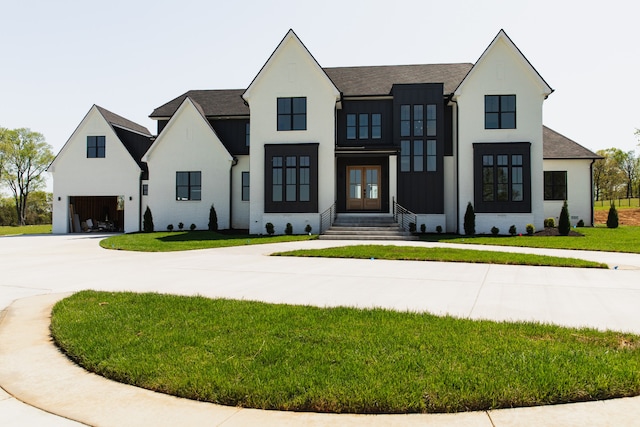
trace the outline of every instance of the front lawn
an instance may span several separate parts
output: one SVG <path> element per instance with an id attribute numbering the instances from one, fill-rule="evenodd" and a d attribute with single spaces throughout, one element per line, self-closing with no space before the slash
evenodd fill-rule
<path id="1" fill-rule="evenodd" d="M 52 224 L 46 224 L 44 225 L 38 225 L 16 226 L 0 226 L 0 236 L 11 235 L 38 234 L 50 234 L 52 230 Z"/>
<path id="2" fill-rule="evenodd" d="M 166 295 L 83 291 L 57 303 L 52 312 L 51 332 L 56 342 L 69 357 L 87 369 L 114 380 L 182 397 L 233 406 L 299 411 L 365 413 L 411 413 L 472 411 L 606 399 L 640 394 L 640 337 L 632 334 L 568 328 L 532 323 L 508 323 L 466 320 L 420 313 L 405 313 L 379 309 L 325 308 Z"/>
<path id="3" fill-rule="evenodd" d="M 422 240 L 450 243 L 477 244 L 485 245 L 512 246 L 542 248 L 586 250 L 616 252 L 640 253 L 640 227 L 623 226 L 613 229 L 598 226 L 573 229 L 584 235 L 583 237 L 561 236 L 501 236 L 497 237 L 485 236 L 429 235 L 422 236 Z"/>
<path id="4" fill-rule="evenodd" d="M 336 258 L 378 259 L 425 261 L 456 262 L 520 265 L 592 268 L 609 268 L 606 264 L 599 263 L 572 258 L 565 258 L 548 256 L 502 252 L 473 250 L 466 250 L 451 248 L 431 248 L 408 246 L 374 245 L 356 245 L 321 249 L 296 250 L 275 253 L 272 255 L 279 256 L 319 257 Z"/>
<path id="5" fill-rule="evenodd" d="M 174 232 L 134 233 L 113 236 L 100 241 L 101 247 L 108 249 L 153 252 L 163 252 L 201 249 L 284 242 L 317 239 L 317 235 L 284 235 L 272 236 L 238 235 L 225 234 L 208 231 L 178 231 Z"/>

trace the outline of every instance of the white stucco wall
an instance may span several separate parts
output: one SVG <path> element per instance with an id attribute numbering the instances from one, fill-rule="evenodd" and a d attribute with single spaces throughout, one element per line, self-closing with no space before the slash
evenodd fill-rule
<path id="1" fill-rule="evenodd" d="M 546 95 L 544 87 L 535 73 L 519 56 L 516 50 L 503 39 L 498 38 L 472 70 L 457 93 L 459 157 L 458 161 L 459 183 L 459 215 L 458 220 L 460 233 L 464 231 L 464 215 L 468 201 L 474 202 L 473 160 L 474 156 L 473 143 L 496 143 L 529 142 L 531 146 L 530 154 L 531 164 L 531 214 L 476 214 L 476 233 L 490 233 L 491 227 L 496 226 L 502 230 L 507 230 L 514 222 L 519 229 L 527 223 L 533 223 L 537 229 L 543 226 L 544 213 L 543 196 L 543 154 L 542 125 L 542 105 Z M 516 129 L 484 129 L 484 95 L 511 95 L 516 94 Z"/>
<path id="2" fill-rule="evenodd" d="M 272 222 L 276 228 L 276 233 L 282 233 L 284 224 L 291 221 L 295 233 L 303 232 L 304 224 L 310 223 L 316 232 L 319 228 L 319 213 L 327 209 L 335 202 L 335 158 L 334 153 L 336 100 L 340 94 L 296 37 L 291 31 L 278 47 L 260 73 L 245 93 L 245 99 L 250 105 L 251 154 L 250 165 L 252 183 L 250 191 L 250 233 L 265 234 L 265 223 Z M 265 214 L 264 183 L 265 174 L 264 165 L 264 144 L 287 144 L 318 143 L 318 212 L 289 214 Z M 277 131 L 277 101 L 278 97 L 307 97 L 307 129 L 302 131 Z"/>
<path id="3" fill-rule="evenodd" d="M 249 155 L 242 155 L 237 157 L 238 162 L 232 169 L 232 178 L 233 182 L 232 189 L 232 228 L 237 229 L 249 229 L 249 217 L 250 201 L 242 201 L 242 172 L 250 172 L 250 161 Z M 252 183 L 251 172 L 249 176 L 250 182 L 250 190 Z M 259 185 L 259 182 L 254 184 Z"/>
<path id="4" fill-rule="evenodd" d="M 544 171 L 567 171 L 567 202 L 569 211 L 571 226 L 576 225 L 581 218 L 587 227 L 592 225 L 593 211 L 591 189 L 591 159 L 573 159 L 569 160 L 544 160 Z M 562 206 L 564 201 L 544 201 L 544 212 L 545 218 L 554 217 L 557 225 Z"/>
<path id="5" fill-rule="evenodd" d="M 173 224 L 176 231 L 179 221 L 183 223 L 186 231 L 193 222 L 197 228 L 206 230 L 208 226 L 209 212 L 211 205 L 215 205 L 219 229 L 228 229 L 230 225 L 229 209 L 230 195 L 230 173 L 232 158 L 208 123 L 187 98 L 176 112 L 163 131 L 143 158 L 147 162 L 149 170 L 149 195 L 145 198 L 152 212 L 156 231 L 165 231 L 168 224 Z M 176 201 L 176 171 L 201 171 L 201 200 Z M 142 211 L 146 210 L 146 205 L 142 205 Z"/>
<path id="6" fill-rule="evenodd" d="M 52 233 L 69 233 L 69 198 L 75 196 L 123 196 L 125 201 L 124 224 L 124 232 L 134 232 L 139 230 L 140 212 L 139 208 L 140 180 L 141 169 L 123 145 L 111 127 L 94 105 L 49 168 L 53 178 L 53 216 Z M 87 158 L 87 136 L 105 136 L 105 158 Z M 79 220 L 85 221 L 86 217 Z"/>

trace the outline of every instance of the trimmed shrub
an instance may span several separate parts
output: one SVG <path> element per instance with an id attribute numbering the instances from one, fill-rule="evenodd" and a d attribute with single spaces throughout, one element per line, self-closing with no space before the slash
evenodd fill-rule
<path id="1" fill-rule="evenodd" d="M 421 233 L 423 233 L 423 235 L 426 231 L 426 226 L 425 224 L 421 224 L 420 227 Z"/>
<path id="2" fill-rule="evenodd" d="M 584 221 L 585 220 L 580 219 L 576 225 L 578 227 L 583 227 L 585 226 Z"/>
<path id="3" fill-rule="evenodd" d="M 442 233 L 443 229 L 442 230 L 442 226 L 438 225 L 436 228 L 436 232 L 439 234 Z"/>
<path id="4" fill-rule="evenodd" d="M 548 218 L 547 217 L 544 221 L 544 227 L 547 228 L 554 228 L 555 226 L 555 219 L 552 217 Z"/>
<path id="5" fill-rule="evenodd" d="M 491 229 L 491 233 L 495 236 L 498 235 L 500 230 L 496 227 L 494 225 Z"/>
<path id="6" fill-rule="evenodd" d="M 527 224 L 526 227 L 526 231 L 528 235 L 532 236 L 534 234 L 535 230 L 535 228 L 533 224 Z"/>
<path id="7" fill-rule="evenodd" d="M 509 229 L 509 233 L 511 236 L 515 236 L 517 234 L 517 230 L 515 225 L 511 225 Z"/>
<path id="8" fill-rule="evenodd" d="M 310 234 L 312 230 L 312 226 L 309 224 L 308 223 L 305 227 L 305 232 Z"/>
<path id="9" fill-rule="evenodd" d="M 410 222 L 409 225 L 409 231 L 412 233 L 416 232 L 416 223 L 412 222 Z"/>
<path id="10" fill-rule="evenodd" d="M 190 230 L 193 231 L 196 229 L 196 225 L 192 223 L 190 226 Z"/>
<path id="11" fill-rule="evenodd" d="M 179 222 L 178 227 L 180 230 L 183 230 L 184 226 L 185 225 L 181 222 Z"/>
<path id="12" fill-rule="evenodd" d="M 566 236 L 569 234 L 571 227 L 568 206 L 566 200 L 565 200 L 561 211 L 558 223 L 558 230 L 560 235 Z"/>
<path id="13" fill-rule="evenodd" d="M 150 208 L 147 206 L 143 216 L 143 231 L 148 233 L 154 231 L 154 227 L 152 215 Z"/>
<path id="14" fill-rule="evenodd" d="M 619 219 L 617 210 L 614 203 L 612 203 L 610 207 L 606 223 L 608 228 L 618 228 L 619 224 Z"/>
<path id="15" fill-rule="evenodd" d="M 475 235 L 475 215 L 473 207 L 470 201 L 468 203 L 464 217 L 464 227 L 465 235 Z"/>
<path id="16" fill-rule="evenodd" d="M 274 226 L 272 223 L 269 222 L 265 224 L 265 228 L 268 235 L 273 235 L 275 231 Z"/>
<path id="17" fill-rule="evenodd" d="M 174 228 L 173 224 L 169 224 L 167 227 L 167 230 L 171 232 L 171 230 L 172 232 Z"/>
<path id="18" fill-rule="evenodd" d="M 208 229 L 209 231 L 213 231 L 217 232 L 218 230 L 218 223 L 217 214 L 214 205 L 212 204 L 210 208 L 209 216 Z"/>
<path id="19" fill-rule="evenodd" d="M 291 223 L 287 223 L 285 227 L 285 234 L 288 235 L 292 235 L 293 233 L 292 225 Z"/>

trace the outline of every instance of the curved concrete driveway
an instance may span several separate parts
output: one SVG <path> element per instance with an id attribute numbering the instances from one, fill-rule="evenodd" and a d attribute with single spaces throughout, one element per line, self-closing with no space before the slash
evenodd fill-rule
<path id="1" fill-rule="evenodd" d="M 171 253 L 137 253 L 103 250 L 98 245 L 99 235 L 76 235 L 72 236 L 25 236 L 0 238 L 0 261 L 3 267 L 0 285 L 0 309 L 5 309 L 14 301 L 33 296 L 71 292 L 83 289 L 149 291 L 326 306 L 388 307 L 400 310 L 416 310 L 462 317 L 502 320 L 533 320 L 567 325 L 640 332 L 640 255 L 506 248 L 491 249 L 579 257 L 608 263 L 618 269 L 599 270 L 367 260 L 343 260 L 266 257 L 269 252 L 298 248 L 326 247 L 355 242 L 314 241 Z M 177 413 L 184 414 L 183 407 L 192 405 L 218 408 L 218 419 L 207 414 L 208 425 L 238 425 L 250 423 L 252 413 L 261 424 L 280 425 L 284 422 L 310 424 L 358 424 L 405 425 L 409 422 L 419 424 L 426 422 L 445 425 L 581 425 L 579 418 L 587 417 L 589 424 L 624 425 L 640 418 L 640 402 L 638 398 L 593 403 L 451 415 L 376 416 L 296 415 L 221 407 L 161 396 L 181 402 Z M 63 392 L 54 399 L 35 398 L 23 384 L 38 384 L 39 378 L 13 368 L 10 364 L 19 365 L 11 339 L 5 335 L 0 336 L 0 386 L 12 393 L 0 393 L 0 423 L 4 426 L 33 424 L 74 425 L 71 421 L 51 415 L 19 402 L 23 399 L 47 411 L 76 419 L 89 424 L 116 425 L 121 423 L 110 417 L 109 411 L 92 405 L 93 417 L 83 418 L 66 409 Z M 5 311 L 2 332 L 9 325 L 33 324 L 36 336 L 38 319 L 46 321 L 47 299 L 24 299 Z M 145 419 L 129 419 L 131 425 L 159 424 L 151 411 Z M 131 414 L 138 411 L 134 398 L 127 407 Z M 59 392 L 45 389 L 40 395 L 50 396 Z M 39 354 L 54 350 L 46 343 Z M 126 396 L 134 392 L 121 390 L 116 395 Z M 73 387 L 67 384 L 66 392 L 72 395 Z M 393 243 L 432 246 L 426 243 Z M 163 422 L 171 424 L 171 418 L 164 417 Z M 88 404 L 90 393 L 83 391 Z"/>

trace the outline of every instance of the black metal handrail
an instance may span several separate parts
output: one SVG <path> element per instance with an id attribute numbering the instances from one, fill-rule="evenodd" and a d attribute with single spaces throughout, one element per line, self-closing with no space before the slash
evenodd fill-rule
<path id="1" fill-rule="evenodd" d="M 336 217 L 336 201 L 326 210 L 320 214 L 320 229 L 319 234 L 321 234 L 331 227 Z"/>
<path id="2" fill-rule="evenodd" d="M 395 198 L 393 201 L 393 214 L 394 220 L 398 223 L 402 230 L 407 231 L 411 230 L 410 224 L 413 223 L 414 227 L 416 226 L 417 222 L 417 215 L 404 207 L 395 202 Z"/>

